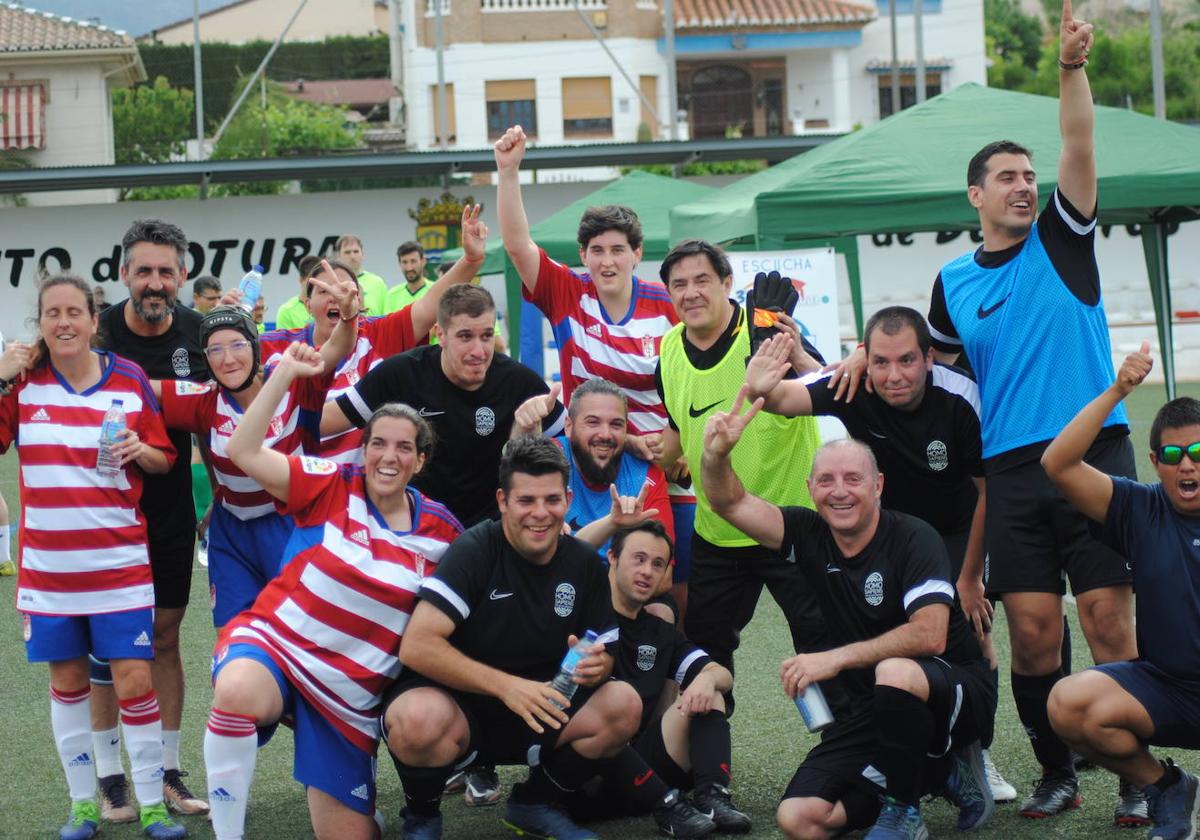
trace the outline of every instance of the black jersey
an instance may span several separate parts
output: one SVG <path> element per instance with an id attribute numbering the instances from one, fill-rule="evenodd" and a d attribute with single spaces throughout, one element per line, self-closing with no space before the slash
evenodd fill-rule
<path id="1" fill-rule="evenodd" d="M 781 509 L 784 521 L 783 550 L 793 549 L 796 561 L 812 586 L 828 626 L 832 644 L 839 646 L 875 638 L 906 623 L 915 611 L 932 604 L 946 604 L 950 609 L 946 648 L 939 657 L 953 664 L 971 664 L 983 654 L 957 602 L 943 540 L 930 525 L 911 515 L 883 510 L 874 536 L 862 552 L 847 559 L 839 549 L 828 526 L 815 512 L 803 507 L 785 507 Z M 844 671 L 842 677 L 856 696 L 871 692 L 874 684 L 873 668 Z"/>
<path id="2" fill-rule="evenodd" d="M 640 729 L 644 728 L 657 709 L 660 696 L 667 682 L 672 679 L 684 690 L 711 660 L 707 653 L 693 643 L 671 623 L 649 613 L 643 609 L 632 619 L 616 613 L 620 634 L 613 676 L 632 684 L 643 703 Z"/>
<path id="3" fill-rule="evenodd" d="M 533 680 L 546 681 L 554 676 L 566 651 L 569 634 L 582 638 L 587 630 L 595 630 L 612 650 L 618 637 L 606 570 L 592 546 L 565 535 L 560 537 L 556 553 L 547 565 L 535 565 L 519 555 L 507 541 L 500 522 L 485 521 L 467 530 L 445 551 L 433 576 L 423 581 L 418 596 L 443 611 L 456 625 L 450 641 L 456 649 L 472 659 L 505 672 Z"/>
<path id="4" fill-rule="evenodd" d="M 364 427 L 375 409 L 388 402 L 403 402 L 412 406 L 431 423 L 437 436 L 434 453 L 411 483 L 428 496 L 446 505 L 465 526 L 497 515 L 496 491 L 499 464 L 504 444 L 509 440 L 515 410 L 528 398 L 549 392 L 548 386 L 534 371 L 504 355 L 495 355 L 481 387 L 469 392 L 451 383 L 441 369 L 441 345 L 420 347 L 387 359 L 371 370 L 356 386 L 336 399 L 345 416 L 357 426 Z M 543 431 L 554 436 L 562 430 L 563 410 L 559 404 L 543 422 Z"/>
<path id="5" fill-rule="evenodd" d="M 851 436 L 870 446 L 884 475 L 883 508 L 915 515 L 931 524 L 943 536 L 969 531 L 978 495 L 972 478 L 983 476 L 979 390 L 972 377 L 957 368 L 937 364 L 927 376 L 923 402 L 913 411 L 902 411 L 888 405 L 882 398 L 860 387 L 850 403 L 833 398 L 835 391 L 828 388 L 829 373 L 807 383 L 814 414 L 835 416 L 843 422 Z"/>
<path id="6" fill-rule="evenodd" d="M 199 382 L 207 381 L 210 375 L 205 356 L 198 341 L 202 316 L 194 310 L 177 304 L 174 308 L 171 325 L 164 334 L 152 336 L 141 336 L 131 331 L 125 320 L 125 308 L 131 304 L 127 299 L 104 310 L 99 317 L 100 339 L 104 347 L 137 363 L 151 379 L 183 379 Z M 167 430 L 177 453 L 176 461 L 168 472 L 160 475 L 146 475 L 140 506 L 147 519 L 148 541 L 151 547 L 193 537 L 196 524 L 191 482 L 191 435 L 185 431 Z"/>

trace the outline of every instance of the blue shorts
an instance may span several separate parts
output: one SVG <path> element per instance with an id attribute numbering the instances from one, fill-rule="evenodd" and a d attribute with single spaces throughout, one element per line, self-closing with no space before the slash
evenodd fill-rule
<path id="1" fill-rule="evenodd" d="M 273 512 L 251 520 L 240 520 L 218 503 L 214 506 L 209 529 L 209 568 L 210 595 L 214 626 L 220 627 L 251 606 L 262 589 L 279 573 L 285 549 L 294 527 L 294 519 Z"/>
<path id="2" fill-rule="evenodd" d="M 302 552 L 322 542 L 325 528 L 324 524 L 311 526 L 296 526 L 289 537 L 282 555 L 280 567 L 281 569 Z"/>
<path id="3" fill-rule="evenodd" d="M 1200 748 L 1200 681 L 1171 675 L 1149 662 L 1140 659 L 1099 665 L 1092 668 L 1113 679 L 1145 708 L 1156 728 L 1148 743 L 1159 746 L 1192 749 Z"/>
<path id="4" fill-rule="evenodd" d="M 154 659 L 153 637 L 154 609 L 150 606 L 137 609 L 103 614 L 72 616 L 55 616 L 32 614 L 22 614 L 28 662 L 53 662 L 66 661 L 91 655 L 104 660 L 135 659 Z"/>
<path id="5" fill-rule="evenodd" d="M 694 502 L 676 503 L 672 501 L 671 506 L 674 523 L 675 539 L 674 550 L 675 564 L 673 570 L 673 583 L 685 583 L 689 578 L 692 555 L 692 541 L 696 506 Z"/>
<path id="6" fill-rule="evenodd" d="M 293 777 L 301 784 L 324 792 L 355 811 L 369 816 L 375 813 L 376 783 L 376 758 L 356 746 L 331 723 L 297 690 L 268 653 L 253 644 L 235 643 L 220 647 L 213 659 L 212 672 L 214 685 L 223 666 L 237 659 L 250 659 L 265 666 L 275 679 L 283 699 L 283 715 L 293 726 L 294 750 Z M 258 741 L 260 748 L 270 740 L 278 726 L 277 722 L 259 728 Z"/>

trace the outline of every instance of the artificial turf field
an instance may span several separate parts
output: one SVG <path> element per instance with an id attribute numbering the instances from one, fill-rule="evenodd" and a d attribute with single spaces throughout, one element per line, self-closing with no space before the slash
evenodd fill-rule
<path id="1" fill-rule="evenodd" d="M 15 577 L 0 578 L 0 729 L 5 742 L 0 752 L 0 838 L 54 838 L 67 813 L 66 785 L 50 734 L 46 668 L 25 662 L 20 617 L 14 607 Z M 754 837 L 779 837 L 772 818 L 779 795 L 807 750 L 815 743 L 777 681 L 778 663 L 790 653 L 782 614 L 765 593 L 754 621 L 746 628 L 737 660 L 737 712 L 732 721 L 735 802 L 755 819 Z M 187 780 L 196 794 L 205 794 L 202 741 L 209 697 L 209 657 L 214 639 L 209 617 L 205 569 L 195 565 L 191 604 L 182 632 L 188 691 L 183 730 L 183 765 L 194 774 Z M 291 737 L 285 729 L 259 755 L 246 832 L 248 838 L 311 838 L 303 789 L 291 779 Z M 990 823 L 974 835 L 980 839 L 1140 837 L 1142 832 L 1123 832 L 1111 826 L 1117 780 L 1101 770 L 1081 774 L 1084 808 L 1049 822 L 1027 822 L 1015 817 L 1015 804 L 999 806 Z M 1002 680 L 993 756 L 1003 774 L 1024 796 L 1039 773 L 1014 708 L 1007 677 L 1008 643 L 1002 610 L 997 611 L 996 630 Z M 446 840 L 514 837 L 498 823 L 504 806 L 468 809 L 457 796 L 444 803 Z M 1145 385 L 1127 401 L 1141 479 L 1152 480 L 1145 453 L 1149 423 L 1164 394 L 1161 385 Z M 382 753 L 379 774 L 379 803 L 389 822 L 384 837 L 400 838 L 398 812 L 404 802 L 391 762 Z M 594 825 L 601 838 L 626 838 L 656 836 L 650 818 Z M 955 811 L 942 801 L 924 807 L 926 822 L 934 836 L 953 835 Z M 12 454 L 0 457 L 0 487 L 17 522 L 17 460 Z M 1077 671 L 1088 664 L 1086 649 L 1073 609 L 1069 609 L 1075 642 L 1074 666 Z M 135 824 L 102 827 L 102 838 L 134 838 L 143 836 Z M 1200 754 L 1172 751 L 1176 764 L 1200 773 Z M 183 820 L 194 838 L 213 836 L 203 817 Z M 523 776 L 521 768 L 501 768 L 501 779 L 507 785 Z M 1181 386 L 1180 393 L 1200 397 L 1200 383 Z"/>

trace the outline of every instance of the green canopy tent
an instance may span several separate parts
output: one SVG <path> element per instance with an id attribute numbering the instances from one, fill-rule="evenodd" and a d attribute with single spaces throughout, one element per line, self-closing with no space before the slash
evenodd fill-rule
<path id="1" fill-rule="evenodd" d="M 671 239 L 668 212 L 675 206 L 700 199 L 716 190 L 712 187 L 635 170 L 574 202 L 531 227 L 531 237 L 553 259 L 567 265 L 578 265 L 580 248 L 576 239 L 580 218 L 588 207 L 603 205 L 625 205 L 637 212 L 643 229 L 643 259 L 660 260 L 669 252 Z M 520 313 L 522 300 L 520 279 L 497 237 L 494 243 L 489 243 L 481 274 L 505 272 L 508 308 L 509 313 Z M 519 317 L 509 316 L 510 346 L 519 347 Z M 461 256 L 461 250 L 446 253 L 447 260 Z"/>
<path id="2" fill-rule="evenodd" d="M 965 174 L 969 158 L 990 140 L 1011 139 L 1033 149 L 1041 199 L 1048 200 L 1056 180 L 1059 151 L 1058 100 L 967 84 L 734 184 L 705 198 L 671 210 L 672 239 L 699 236 L 737 248 L 783 249 L 829 243 L 846 256 L 858 330 L 862 332 L 862 301 L 855 236 L 865 234 L 978 229 L 978 215 L 966 200 Z M 1175 392 L 1170 294 L 1167 264 L 1167 224 L 1200 218 L 1200 130 L 1119 109 L 1098 106 L 1095 129 L 1099 190 L 1099 221 L 1103 224 L 1140 224 L 1169 396 Z"/>

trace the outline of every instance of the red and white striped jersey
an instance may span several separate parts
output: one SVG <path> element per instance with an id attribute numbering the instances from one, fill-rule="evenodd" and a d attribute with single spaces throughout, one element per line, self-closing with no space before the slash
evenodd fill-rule
<path id="1" fill-rule="evenodd" d="M 214 383 L 198 384 L 183 380 L 163 380 L 162 385 L 163 416 L 167 426 L 207 436 L 211 453 L 211 461 L 217 485 L 214 489 L 214 499 L 240 520 L 250 520 L 276 511 L 274 499 L 259 483 L 245 474 L 227 455 L 228 441 L 242 419 L 243 411 L 226 389 Z M 321 412 L 331 379 L 330 375 L 294 379 L 287 393 L 276 407 L 263 446 L 287 455 L 302 454 L 315 450 L 318 441 Z"/>
<path id="2" fill-rule="evenodd" d="M 351 389 L 375 366 L 384 359 L 427 342 L 427 336 L 414 337 L 411 305 L 385 316 L 362 316 L 359 320 L 358 336 L 353 350 L 339 363 L 327 399 L 331 400 Z M 264 368 L 274 367 L 289 344 L 299 340 L 314 347 L 313 330 L 312 323 L 297 329 L 269 331 L 259 338 Z M 322 438 L 316 454 L 339 463 L 362 463 L 361 429 L 353 428 L 345 432 Z"/>
<path id="3" fill-rule="evenodd" d="M 102 419 L 115 398 L 123 401 L 127 424 L 146 445 L 162 450 L 172 462 L 176 456 L 145 373 L 133 362 L 110 353 L 98 351 L 103 371 L 99 383 L 77 394 L 49 364 L 36 368 L 0 402 L 0 452 L 16 441 L 20 463 L 20 566 L 16 606 L 23 612 L 50 615 L 90 615 L 153 606 L 154 598 L 147 546 L 146 523 L 139 506 L 143 483 L 142 470 L 130 464 L 114 475 L 104 475 L 95 470 Z"/>
<path id="4" fill-rule="evenodd" d="M 599 299 L 595 284 L 587 274 L 579 275 L 552 259 L 542 249 L 538 278 L 533 293 L 523 286 L 524 297 L 538 307 L 550 321 L 559 350 L 564 403 L 568 404 L 575 387 L 587 379 L 606 379 L 627 395 L 629 432 L 634 435 L 662 431 L 667 425 L 666 412 L 656 388 L 654 377 L 662 337 L 679 319 L 664 287 L 657 281 L 634 278 L 631 304 L 628 313 L 606 313 Z"/>
<path id="5" fill-rule="evenodd" d="M 378 708 L 383 692 L 400 674 L 399 642 L 416 603 L 421 580 L 432 573 L 449 544 L 462 532 L 462 526 L 448 509 L 411 488 L 407 490 L 414 527 L 406 533 L 391 531 L 367 498 L 363 468 L 317 458 L 290 456 L 288 502 L 279 504 L 280 512 L 293 515 L 300 526 L 324 525 L 322 541 L 297 555 L 257 597 L 253 606 L 228 624 L 217 646 L 218 659 L 225 644 L 251 643 L 269 654 L 300 692 L 335 726 L 360 748 L 373 754 L 379 737 Z"/>

